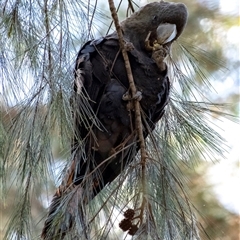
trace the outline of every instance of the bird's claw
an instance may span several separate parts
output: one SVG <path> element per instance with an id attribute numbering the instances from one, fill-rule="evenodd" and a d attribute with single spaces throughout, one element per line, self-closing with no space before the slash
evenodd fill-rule
<path id="1" fill-rule="evenodd" d="M 122 97 L 122 98 L 124 101 L 128 101 L 127 106 L 127 110 L 129 111 L 134 109 L 134 105 L 132 101 L 130 100 L 135 100 L 140 101 L 142 98 L 142 93 L 139 91 L 137 91 L 132 97 L 131 95 L 128 90 Z"/>
<path id="2" fill-rule="evenodd" d="M 158 50 L 157 50 L 152 53 L 152 57 L 156 62 L 156 59 L 161 59 L 163 60 L 167 57 L 168 53 L 168 49 L 162 48 Z"/>
<path id="3" fill-rule="evenodd" d="M 130 42 L 125 42 L 125 47 L 126 51 L 130 51 L 134 50 L 134 47 L 132 43 Z"/>
<path id="4" fill-rule="evenodd" d="M 141 91 L 137 91 L 133 97 L 134 100 L 141 101 L 142 97 L 142 92 Z"/>
<path id="5" fill-rule="evenodd" d="M 122 96 L 122 100 L 127 101 L 131 100 L 131 96 L 129 92 L 128 91 Z"/>
<path id="6" fill-rule="evenodd" d="M 123 100 L 126 101 L 135 100 L 140 101 L 142 98 L 142 92 L 141 91 L 137 91 L 132 97 L 131 95 L 128 90 L 122 97 Z"/>
<path id="7" fill-rule="evenodd" d="M 169 49 L 161 48 L 162 49 L 153 52 L 152 55 L 152 59 L 154 59 L 154 61 L 155 61 L 157 65 L 160 70 L 160 71 L 164 71 L 166 68 L 166 62 L 165 64 L 164 60 L 168 54 Z"/>

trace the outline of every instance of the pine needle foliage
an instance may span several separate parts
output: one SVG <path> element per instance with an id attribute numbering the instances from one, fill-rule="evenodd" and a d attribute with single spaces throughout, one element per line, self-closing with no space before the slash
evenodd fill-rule
<path id="1" fill-rule="evenodd" d="M 6 227 L 5 239 L 38 239 L 40 229 L 46 214 L 38 215 L 39 224 L 34 217 L 33 202 L 46 200 L 46 195 L 51 196 L 48 189 L 56 175 L 54 168 L 58 162 L 54 157 L 53 150 L 54 141 L 58 139 L 66 164 L 60 175 L 61 180 L 71 163 L 71 141 L 74 135 L 72 92 L 74 79 L 73 66 L 79 47 L 89 39 L 95 37 L 97 30 L 107 28 L 110 19 L 97 5 L 97 1 L 85 1 L 47 0 L 41 1 L 7 0 L 1 2 L 0 42 L 1 88 L 3 93 L 0 100 L 1 106 L 6 115 L 2 116 L 0 129 L 1 155 L 1 199 L 6 205 L 10 189 L 15 189 L 15 204 Z M 209 121 L 222 114 L 220 105 L 209 102 L 206 96 L 210 86 L 209 77 L 201 67 L 198 57 L 215 64 L 215 60 L 207 57 L 207 53 L 196 48 L 190 48 L 187 41 L 175 43 L 172 55 L 168 60 L 171 69 L 172 89 L 170 101 L 166 108 L 164 116 L 154 131 L 146 140 L 147 160 L 143 170 L 137 147 L 129 156 L 136 155 L 134 159 L 116 180 L 99 193 L 93 200 L 89 201 L 88 184 L 92 184 L 91 176 L 87 176 L 89 180 L 85 185 L 85 190 L 79 198 L 78 188 L 68 192 L 54 219 L 55 227 L 67 221 L 65 214 L 68 203 L 74 199 L 77 207 L 76 220 L 71 230 L 64 239 L 199 239 L 198 232 L 201 228 L 194 214 L 195 210 L 187 196 L 187 190 L 185 186 L 186 178 L 180 171 L 180 164 L 190 168 L 200 156 L 213 159 L 224 152 L 224 141 L 218 133 L 213 130 Z M 83 123 L 90 126 L 94 124 L 101 129 L 101 125 L 87 102 L 82 102 L 80 116 Z M 132 224 L 138 226 L 133 236 L 128 232 L 123 232 L 118 225 L 124 217 L 124 212 L 130 208 L 135 210 Z M 97 168 L 92 175 L 100 175 Z M 58 239 L 58 236 L 51 236 L 51 239 Z M 129 0 L 131 8 L 135 5 Z M 84 138 L 81 144 L 80 148 L 84 146 Z M 147 122 L 143 114 L 142 121 Z"/>

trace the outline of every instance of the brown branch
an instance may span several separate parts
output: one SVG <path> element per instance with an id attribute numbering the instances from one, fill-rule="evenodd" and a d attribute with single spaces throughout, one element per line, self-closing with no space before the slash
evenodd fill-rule
<path id="1" fill-rule="evenodd" d="M 141 223 L 142 221 L 144 207 L 146 203 L 145 192 L 146 194 L 146 185 L 145 187 L 146 179 L 146 161 L 147 155 L 144 138 L 143 131 L 141 115 L 141 109 L 140 104 L 138 100 L 132 100 L 130 101 L 134 101 L 135 115 L 136 121 L 135 119 L 137 134 L 139 139 L 140 145 L 141 160 L 142 170 L 142 183 L 143 201 L 142 203 L 140 217 L 141 215 Z M 129 87 L 131 91 L 132 96 L 136 95 L 137 91 L 134 81 L 128 56 L 127 51 L 125 45 L 126 44 L 123 38 L 123 36 L 121 28 L 116 11 L 113 0 L 109 0 L 109 6 L 115 26 L 119 39 L 120 49 L 121 49 L 124 61 L 128 79 L 129 81 Z"/>

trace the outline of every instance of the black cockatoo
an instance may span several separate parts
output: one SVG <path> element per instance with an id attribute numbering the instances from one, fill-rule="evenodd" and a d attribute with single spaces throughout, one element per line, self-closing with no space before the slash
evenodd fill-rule
<path id="1" fill-rule="evenodd" d="M 147 4 L 121 23 L 121 28 L 125 42 L 128 47 L 128 55 L 135 84 L 138 92 L 133 97 L 129 90 L 129 84 L 124 62 L 119 45 L 118 36 L 116 32 L 96 40 L 89 41 L 80 50 L 77 57 L 75 69 L 74 93 L 71 99 L 73 110 L 75 136 L 72 145 L 72 163 L 61 185 L 54 196 L 42 234 L 42 239 L 54 239 L 55 234 L 60 240 L 74 223 L 74 217 L 78 204 L 86 204 L 108 184 L 112 182 L 131 162 L 139 149 L 135 127 L 135 116 L 130 101 L 139 101 L 145 119 L 143 128 L 145 137 L 154 129 L 155 125 L 161 118 L 164 113 L 164 108 L 168 102 L 170 87 L 170 82 L 168 76 L 168 68 L 164 61 L 171 48 L 171 44 L 180 36 L 186 24 L 188 14 L 186 6 L 181 3 L 172 3 L 161 1 Z M 77 192 L 69 200 L 61 221 L 56 214 L 70 192 Z M 59 225 L 55 226 L 57 221 Z"/>

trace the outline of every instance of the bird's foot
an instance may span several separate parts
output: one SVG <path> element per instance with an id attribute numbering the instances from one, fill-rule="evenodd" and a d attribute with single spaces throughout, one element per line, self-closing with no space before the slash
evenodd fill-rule
<path id="1" fill-rule="evenodd" d="M 160 59 L 165 59 L 169 53 L 169 48 L 168 48 L 164 46 L 164 48 L 161 44 L 161 47 L 158 49 L 154 51 L 153 50 L 152 57 L 155 61 L 155 58 L 160 58 L 158 59 L 162 58 Z"/>
<path id="2" fill-rule="evenodd" d="M 132 96 L 129 92 L 128 90 L 122 97 L 122 98 L 124 101 L 128 101 L 127 106 L 127 110 L 130 111 L 134 109 L 134 104 L 132 100 L 135 100 L 140 101 L 142 98 L 142 93 L 139 91 L 135 92 L 137 93 Z"/>
<path id="3" fill-rule="evenodd" d="M 161 49 L 154 51 L 153 50 L 152 57 L 156 63 L 159 69 L 162 71 L 166 70 L 166 62 L 165 64 L 164 60 L 168 54 L 169 53 L 169 49 L 164 47 L 161 48 Z"/>
<path id="4" fill-rule="evenodd" d="M 130 42 L 125 42 L 125 47 L 126 51 L 130 51 L 134 50 L 134 45 Z"/>
<path id="5" fill-rule="evenodd" d="M 139 101 L 142 99 L 142 92 L 140 91 L 138 91 L 132 96 L 129 92 L 128 90 L 122 97 L 123 100 L 126 101 L 136 100 Z"/>

